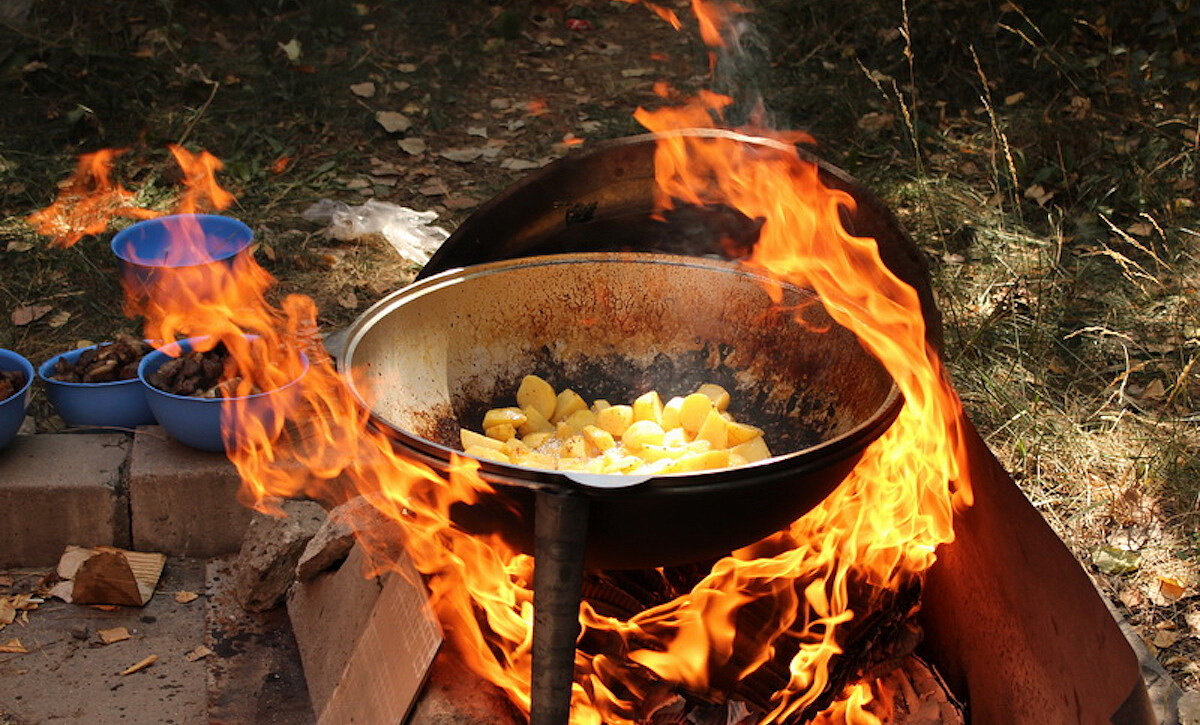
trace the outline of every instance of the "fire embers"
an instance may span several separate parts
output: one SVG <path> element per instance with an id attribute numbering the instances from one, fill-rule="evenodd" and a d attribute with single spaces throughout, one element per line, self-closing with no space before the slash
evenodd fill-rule
<path id="1" fill-rule="evenodd" d="M 112 343 L 88 349 L 72 361 L 61 357 L 55 364 L 52 379 L 63 382 L 76 383 L 100 383 L 132 379 L 137 377 L 137 367 L 142 357 L 151 351 L 150 345 L 129 335 L 117 335 Z"/>

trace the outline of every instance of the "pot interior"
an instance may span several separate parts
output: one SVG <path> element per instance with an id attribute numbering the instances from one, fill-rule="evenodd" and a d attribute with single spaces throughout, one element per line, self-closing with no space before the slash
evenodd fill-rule
<path id="1" fill-rule="evenodd" d="M 515 404 L 515 392 L 523 375 L 538 374 L 559 390 L 570 387 L 590 402 L 598 398 L 622 404 L 653 388 L 664 399 L 690 393 L 705 381 L 720 384 L 731 393 L 730 411 L 736 419 L 761 427 L 775 456 L 791 455 L 853 431 L 894 401 L 894 385 L 886 372 L 849 331 L 834 323 L 811 291 L 784 286 L 778 304 L 768 295 L 769 280 L 722 261 L 646 254 L 592 254 L 526 258 L 448 271 L 393 294 L 365 313 L 350 331 L 344 364 L 354 370 L 352 386 L 378 419 L 401 432 L 457 451 L 460 426 L 479 431 L 486 409 Z"/>

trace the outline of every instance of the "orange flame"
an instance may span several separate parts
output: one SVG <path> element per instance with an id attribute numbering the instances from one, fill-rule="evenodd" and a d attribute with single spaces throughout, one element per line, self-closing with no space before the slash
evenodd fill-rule
<path id="1" fill-rule="evenodd" d="M 51 237 L 50 246 L 63 248 L 70 247 L 85 236 L 103 233 L 112 219 L 116 217 L 143 219 L 155 217 L 159 213 L 133 205 L 134 194 L 111 180 L 112 165 L 116 157 L 124 153 L 126 149 L 104 149 L 93 153 L 81 155 L 74 173 L 62 184 L 55 200 L 51 205 L 28 216 L 27 221 L 38 233 Z"/>

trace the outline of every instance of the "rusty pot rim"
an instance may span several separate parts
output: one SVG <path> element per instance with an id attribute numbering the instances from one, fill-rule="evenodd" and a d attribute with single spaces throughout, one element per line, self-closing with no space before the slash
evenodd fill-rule
<path id="1" fill-rule="evenodd" d="M 891 425 L 903 404 L 903 398 L 893 379 L 888 394 L 872 413 L 850 429 L 814 445 L 742 466 L 694 472 L 642 476 L 619 474 L 584 474 L 535 468 L 472 457 L 455 448 L 446 446 L 395 425 L 379 416 L 363 397 L 351 374 L 355 349 L 376 320 L 412 301 L 451 286 L 468 283 L 472 279 L 530 267 L 579 264 L 657 264 L 722 272 L 765 284 L 782 285 L 801 294 L 814 295 L 812 291 L 782 282 L 745 265 L 723 260 L 641 252 L 577 253 L 525 257 L 450 269 L 413 283 L 384 297 L 361 314 L 347 331 L 344 353 L 337 360 L 338 371 L 359 404 L 369 411 L 371 419 L 378 428 L 399 438 L 401 443 L 420 452 L 426 463 L 449 463 L 452 454 L 478 461 L 482 471 L 503 482 L 527 486 L 568 481 L 594 489 L 620 489 L 649 482 L 656 486 L 685 486 L 692 488 L 704 483 L 719 485 L 729 481 L 747 479 L 789 471 L 795 473 L 816 469 L 859 453 Z"/>

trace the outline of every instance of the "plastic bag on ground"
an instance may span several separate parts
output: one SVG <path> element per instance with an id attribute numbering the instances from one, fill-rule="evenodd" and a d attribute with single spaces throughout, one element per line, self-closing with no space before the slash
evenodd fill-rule
<path id="1" fill-rule="evenodd" d="M 360 206 L 354 206 L 322 198 L 302 213 L 303 218 L 310 221 L 327 224 L 326 233 L 333 238 L 344 241 L 354 240 L 370 234 L 381 234 L 406 261 L 423 266 L 450 234 L 444 229 L 430 224 L 438 217 L 437 212 L 427 211 L 421 212 L 394 204 L 371 199 Z"/>

